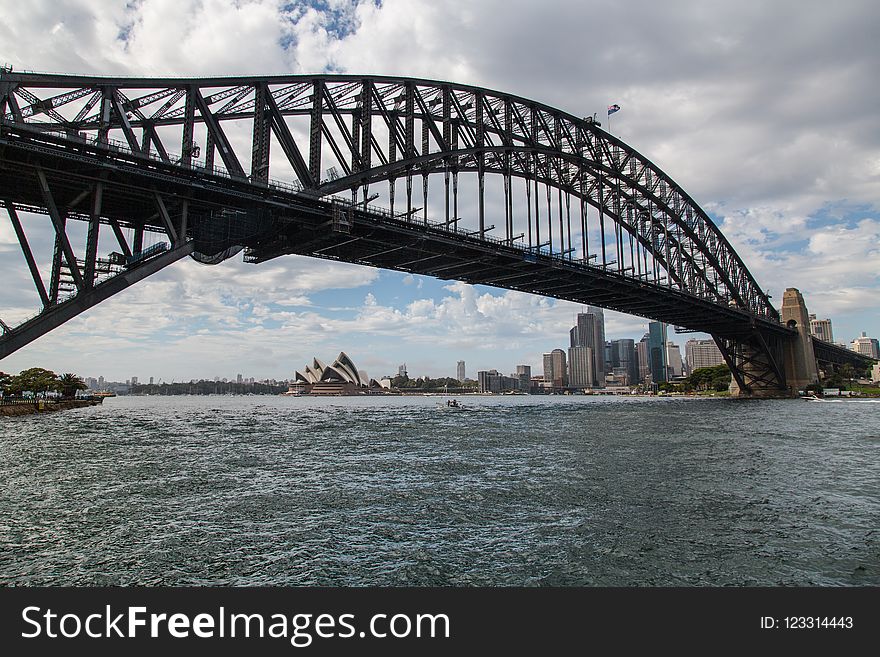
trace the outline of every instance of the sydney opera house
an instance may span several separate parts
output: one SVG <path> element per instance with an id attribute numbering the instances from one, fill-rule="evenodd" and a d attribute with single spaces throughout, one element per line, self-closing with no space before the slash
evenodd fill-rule
<path id="1" fill-rule="evenodd" d="M 366 376 L 366 372 L 358 370 L 353 362 L 343 351 L 329 367 L 314 357 L 312 366 L 306 365 L 303 371 L 296 371 L 294 383 L 290 384 L 287 394 L 294 395 L 302 394 L 321 395 L 350 395 L 369 394 L 370 388 L 378 386 Z"/>

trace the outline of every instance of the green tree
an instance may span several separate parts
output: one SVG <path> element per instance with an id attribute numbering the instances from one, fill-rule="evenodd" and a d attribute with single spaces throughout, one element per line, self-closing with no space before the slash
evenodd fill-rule
<path id="1" fill-rule="evenodd" d="M 41 368 L 31 368 L 21 371 L 17 376 L 13 377 L 9 386 L 10 390 L 13 394 L 21 394 L 25 392 L 31 392 L 35 395 L 41 394 L 44 396 L 50 391 L 54 391 L 58 389 L 58 375 L 52 371 Z"/>
<path id="2" fill-rule="evenodd" d="M 705 368 L 698 368 L 690 375 L 686 381 L 686 385 L 698 390 L 708 390 L 723 391 L 729 388 L 731 377 L 730 370 L 726 364 Z"/>
<path id="3" fill-rule="evenodd" d="M 80 377 L 72 373 L 65 373 L 59 377 L 57 383 L 63 397 L 70 398 L 75 396 L 77 391 L 84 390 L 88 387 Z"/>

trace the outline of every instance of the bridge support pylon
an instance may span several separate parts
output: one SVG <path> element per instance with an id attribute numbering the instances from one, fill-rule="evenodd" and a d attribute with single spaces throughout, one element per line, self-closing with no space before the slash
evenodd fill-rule
<path id="1" fill-rule="evenodd" d="M 747 338 L 727 339 L 716 336 L 715 339 L 732 372 L 730 390 L 731 396 L 759 398 L 782 397 L 796 397 L 799 391 L 818 381 L 818 372 L 809 323 L 809 315 L 802 295 L 796 288 L 788 288 L 784 294 L 780 321 L 795 332 L 789 338 L 766 334 L 756 328 Z"/>
<path id="2" fill-rule="evenodd" d="M 784 363 L 786 380 L 792 395 L 796 396 L 798 391 L 818 382 L 818 372 L 817 363 L 810 331 L 809 314 L 802 295 L 797 288 L 787 288 L 784 293 L 781 314 L 781 322 L 789 327 L 797 330 L 797 338 L 786 342 L 784 353 Z"/>

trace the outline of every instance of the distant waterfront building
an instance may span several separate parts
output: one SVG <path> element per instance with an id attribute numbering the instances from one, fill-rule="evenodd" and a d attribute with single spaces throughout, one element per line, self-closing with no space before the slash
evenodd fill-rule
<path id="1" fill-rule="evenodd" d="M 648 336 L 648 349 L 649 365 L 653 383 L 658 383 L 667 381 L 667 352 L 666 348 L 667 338 L 667 324 L 660 322 L 650 322 Z"/>
<path id="2" fill-rule="evenodd" d="M 243 376 L 240 372 L 238 375 L 237 373 L 237 380 L 235 381 L 239 384 L 242 384 L 243 380 Z"/>
<path id="3" fill-rule="evenodd" d="M 725 362 L 720 350 L 714 340 L 703 340 L 691 339 L 686 342 L 685 347 L 685 357 L 687 365 L 687 370 L 690 375 L 697 369 L 711 367 L 724 364 Z"/>
<path id="4" fill-rule="evenodd" d="M 578 346 L 571 346 L 568 351 L 569 383 L 570 387 L 582 388 L 593 387 L 596 385 L 595 374 L 594 355 L 592 347 Z"/>
<path id="5" fill-rule="evenodd" d="M 98 383 L 98 389 L 100 390 L 104 390 L 105 388 L 105 379 L 103 376 L 99 376 L 97 381 Z"/>
<path id="6" fill-rule="evenodd" d="M 555 388 L 565 388 L 568 384 L 568 380 L 566 358 L 565 352 L 561 349 L 555 349 L 551 352 L 543 355 L 543 364 L 545 385 L 549 385 Z"/>
<path id="7" fill-rule="evenodd" d="M 832 323 L 830 319 L 817 319 L 815 314 L 810 314 L 809 317 L 811 334 L 817 338 L 826 342 L 833 343 Z"/>
<path id="8" fill-rule="evenodd" d="M 527 365 L 516 365 L 516 377 L 519 382 L 521 392 L 530 392 L 531 386 L 531 366 Z"/>
<path id="9" fill-rule="evenodd" d="M 518 391 L 520 388 L 520 382 L 518 378 L 510 377 L 501 375 L 496 369 L 485 371 L 478 371 L 478 389 L 480 393 L 502 393 L 508 391 Z"/>
<path id="10" fill-rule="evenodd" d="M 130 385 L 134 386 L 138 384 L 138 378 L 137 376 L 133 376 L 130 381 Z"/>
<path id="11" fill-rule="evenodd" d="M 629 376 L 629 373 L 626 368 L 612 368 L 612 372 L 606 376 L 606 384 L 610 384 L 612 386 L 628 386 L 633 385 L 633 383 Z"/>
<path id="12" fill-rule="evenodd" d="M 407 377 L 407 370 L 406 363 L 402 363 L 404 364 L 399 365 L 398 372 L 398 376 L 401 377 Z"/>
<path id="13" fill-rule="evenodd" d="M 641 340 L 635 344 L 636 359 L 638 364 L 638 383 L 646 382 L 650 377 L 650 360 L 649 335 L 645 334 Z"/>
<path id="14" fill-rule="evenodd" d="M 852 341 L 850 349 L 860 354 L 868 356 L 875 359 L 880 359 L 880 342 L 875 338 L 866 337 L 866 332 L 862 332 L 860 337 L 858 337 Z"/>
<path id="15" fill-rule="evenodd" d="M 154 384 L 154 378 L 152 375 L 149 379 L 149 384 L 152 385 Z"/>
<path id="16" fill-rule="evenodd" d="M 667 341 L 666 349 L 667 363 L 667 381 L 675 377 L 681 376 L 683 372 L 681 355 L 679 346 L 671 341 Z"/>
<path id="17" fill-rule="evenodd" d="M 457 373 L 456 377 L 459 382 L 464 382 L 466 378 L 466 374 L 465 361 L 460 359 L 457 363 Z"/>
<path id="18" fill-rule="evenodd" d="M 616 380 L 620 380 L 623 373 L 627 382 L 623 385 L 635 385 L 639 380 L 639 368 L 635 343 L 633 339 L 621 339 L 611 341 L 611 360 L 610 364 Z M 623 372 L 618 372 L 618 370 L 623 370 Z"/>
<path id="19" fill-rule="evenodd" d="M 871 379 L 873 383 L 880 383 L 880 363 L 878 363 L 873 365 L 871 372 Z"/>
<path id="20" fill-rule="evenodd" d="M 594 387 L 604 387 L 606 368 L 606 346 L 604 324 L 604 314 L 601 308 L 588 306 L 586 312 L 577 314 L 576 324 L 570 331 L 570 347 L 587 347 L 591 349 L 592 371 L 590 384 L 572 383 L 573 386 L 590 385 Z M 581 358 L 585 357 L 582 353 Z"/>
<path id="21" fill-rule="evenodd" d="M 289 387 L 288 394 L 339 395 L 347 395 L 366 394 L 371 384 L 364 371 L 358 371 L 352 360 L 343 351 L 329 367 L 315 357 L 311 366 L 306 365 L 304 369 L 295 373 L 295 380 Z"/>

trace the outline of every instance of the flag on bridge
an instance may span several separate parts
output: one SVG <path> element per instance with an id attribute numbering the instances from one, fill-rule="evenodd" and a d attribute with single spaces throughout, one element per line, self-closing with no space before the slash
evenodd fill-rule
<path id="1" fill-rule="evenodd" d="M 614 104 L 609 106 L 608 107 L 608 116 L 610 116 L 621 109 L 619 105 L 618 104 Z"/>

